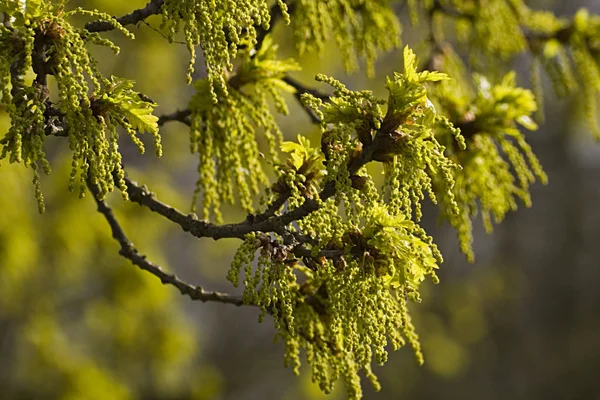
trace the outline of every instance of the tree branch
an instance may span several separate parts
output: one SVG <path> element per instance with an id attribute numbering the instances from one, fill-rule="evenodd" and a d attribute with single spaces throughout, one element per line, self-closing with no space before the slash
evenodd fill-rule
<path id="1" fill-rule="evenodd" d="M 172 113 L 168 114 L 164 114 L 160 116 L 158 121 L 158 125 L 161 126 L 170 121 L 178 121 L 190 127 L 190 121 L 189 119 L 191 112 L 188 108 L 183 110 L 178 110 Z"/>
<path id="2" fill-rule="evenodd" d="M 161 267 L 147 260 L 146 256 L 140 254 L 135 246 L 127 237 L 111 209 L 104 200 L 99 200 L 99 190 L 96 186 L 88 182 L 88 187 L 93 195 L 96 202 L 98 211 L 104 216 L 110 227 L 112 232 L 112 237 L 119 243 L 120 247 L 119 254 L 124 257 L 130 260 L 133 264 L 159 278 L 162 284 L 175 286 L 179 290 L 181 294 L 189 297 L 193 300 L 205 302 L 210 301 L 231 304 L 238 306 L 244 305 L 241 297 L 214 291 L 205 291 L 202 287 L 189 284 L 181 280 L 175 275 L 164 272 Z"/>
<path id="3" fill-rule="evenodd" d="M 164 0 L 152 0 L 147 3 L 145 7 L 135 10 L 129 14 L 116 19 L 120 24 L 124 26 L 138 23 L 153 15 L 160 14 Z M 114 26 L 111 22 L 105 21 L 94 21 L 86 24 L 85 27 L 89 32 L 101 32 L 113 30 Z"/>
<path id="4" fill-rule="evenodd" d="M 250 218 L 238 223 L 219 225 L 206 221 L 199 220 L 195 214 L 185 214 L 173 207 L 157 199 L 155 194 L 148 189 L 145 185 L 141 186 L 126 176 L 125 181 L 130 200 L 143 206 L 177 224 L 185 231 L 198 238 L 210 238 L 217 240 L 224 238 L 237 238 L 244 241 L 246 234 L 254 232 L 269 233 L 276 233 L 284 238 L 284 243 L 292 249 L 293 254 L 299 257 L 320 257 L 333 258 L 346 254 L 341 250 L 324 249 L 314 256 L 304 244 L 315 244 L 315 239 L 304 235 L 299 235 L 289 231 L 286 226 L 295 220 L 286 223 L 287 219 L 283 219 L 279 217 L 254 219 Z M 264 240 L 269 239 L 265 234 Z"/>
<path id="5" fill-rule="evenodd" d="M 294 79 L 289 76 L 285 76 L 282 80 L 297 90 L 294 95 L 297 100 L 304 109 L 309 116 L 311 120 L 311 122 L 317 124 L 321 122 L 314 110 L 309 107 L 305 106 L 301 100 L 302 95 L 306 93 L 310 94 L 324 101 L 329 101 L 330 96 L 315 89 L 309 88 L 305 86 L 298 81 Z"/>
<path id="6" fill-rule="evenodd" d="M 130 200 L 148 208 L 152 211 L 161 215 L 180 226 L 184 231 L 189 233 L 198 238 L 208 237 L 217 240 L 225 238 L 232 238 L 245 239 L 246 235 L 253 232 L 272 233 L 276 233 L 286 237 L 289 233 L 285 227 L 295 220 L 289 218 L 283 219 L 280 217 L 270 218 L 255 222 L 248 218 L 241 222 L 237 223 L 218 225 L 207 221 L 199 220 L 195 214 L 185 214 L 173 207 L 157 199 L 155 194 L 150 191 L 146 186 L 140 186 L 129 178 L 125 176 L 125 181 Z"/>
<path id="7" fill-rule="evenodd" d="M 199 286 L 195 286 L 187 283 L 181 280 L 175 275 L 169 274 L 164 272 L 161 267 L 147 260 L 145 256 L 140 254 L 133 244 L 127 237 L 111 209 L 104 200 L 99 200 L 99 189 L 88 181 L 88 188 L 92 193 L 97 204 L 97 209 L 105 218 L 110 226 L 113 238 L 119 243 L 120 247 L 119 254 L 128 259 L 135 265 L 141 269 L 150 273 L 160 279 L 162 284 L 175 286 L 179 290 L 181 294 L 189 297 L 193 300 L 205 302 L 216 302 L 238 306 L 249 305 L 249 306 L 258 307 L 256 304 L 249 303 L 245 304 L 240 296 L 236 296 L 225 293 L 213 291 L 206 291 Z M 298 333 L 308 341 L 312 342 L 316 339 L 309 336 L 302 328 Z M 311 251 L 298 246 L 299 253 L 305 253 L 300 256 L 309 257 Z M 279 306 L 275 304 L 267 308 L 267 311 L 271 316 Z M 341 256 L 340 250 L 329 250 L 328 252 L 333 255 Z M 337 352 L 337 349 L 331 342 L 323 342 L 328 346 Z M 316 302 L 312 296 L 307 296 L 307 301 Z M 289 329 L 286 323 L 286 329 Z"/>

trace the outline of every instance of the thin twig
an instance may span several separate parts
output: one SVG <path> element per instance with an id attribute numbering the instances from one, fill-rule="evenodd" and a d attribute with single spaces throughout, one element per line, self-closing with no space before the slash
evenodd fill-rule
<path id="1" fill-rule="evenodd" d="M 283 81 L 297 90 L 294 95 L 297 100 L 304 109 L 310 118 L 312 123 L 317 124 L 321 122 L 314 110 L 303 103 L 301 99 L 303 94 L 307 93 L 312 95 L 315 97 L 324 101 L 329 101 L 330 96 L 315 89 L 309 88 L 300 83 L 300 82 L 289 76 L 284 76 Z"/>
<path id="2" fill-rule="evenodd" d="M 199 238 L 204 237 L 210 237 L 216 240 L 223 238 L 235 238 L 244 239 L 247 234 L 254 232 L 270 233 L 274 232 L 284 236 L 289 234 L 286 227 L 292 223 L 302 219 L 320 208 L 320 203 L 313 199 L 307 198 L 301 206 L 278 216 L 262 216 L 256 220 L 252 218 L 247 218 L 242 222 L 230 224 L 218 225 L 205 221 L 199 220 L 195 214 L 186 215 L 173 207 L 156 199 L 155 195 L 144 186 L 140 186 L 125 176 L 125 181 L 130 199 L 142 205 L 176 223 L 185 231 Z M 365 146 L 359 155 L 348 168 L 349 174 L 353 175 L 363 166 L 373 160 L 373 155 L 378 152 L 388 150 L 390 134 L 382 126 L 369 146 Z M 336 194 L 335 182 L 331 181 L 327 183 L 319 195 L 322 202 Z M 268 211 L 270 215 L 272 211 Z"/>
<path id="3" fill-rule="evenodd" d="M 324 101 L 329 101 L 330 95 L 319 91 L 315 89 L 307 87 L 295 79 L 288 76 L 282 78 L 284 82 L 293 87 L 294 87 L 299 94 L 309 93 L 315 97 Z"/>
<path id="4" fill-rule="evenodd" d="M 190 127 L 190 121 L 189 119 L 191 112 L 188 108 L 183 110 L 178 110 L 174 112 L 169 114 L 165 114 L 160 116 L 158 121 L 158 125 L 161 126 L 170 121 L 177 121 L 182 123 Z"/>
<path id="5" fill-rule="evenodd" d="M 189 233 L 198 238 L 208 237 L 217 240 L 225 238 L 232 238 L 245 239 L 246 235 L 253 232 L 276 233 L 284 236 L 289 235 L 285 227 L 295 221 L 286 214 L 287 218 L 276 217 L 263 220 L 256 222 L 248 218 L 241 222 L 237 223 L 218 225 L 207 221 L 201 220 L 194 214 L 185 214 L 173 207 L 157 199 L 155 194 L 148 189 L 145 185 L 141 186 L 126 176 L 125 181 L 130 200 L 148 208 L 152 211 L 161 215 L 180 226 L 184 231 Z"/>
<path id="6" fill-rule="evenodd" d="M 183 295 L 189 296 L 192 300 L 196 300 L 204 302 L 210 301 L 231 304 L 238 306 L 244 305 L 241 297 L 214 291 L 206 291 L 199 286 L 195 286 L 185 282 L 180 279 L 175 275 L 164 272 L 162 268 L 148 260 L 144 255 L 140 254 L 136 247 L 127 237 L 115 216 L 112 210 L 104 200 L 99 200 L 99 189 L 95 185 L 88 183 L 88 188 L 92 193 L 97 204 L 97 209 L 106 219 L 112 231 L 112 236 L 120 245 L 120 255 L 130 260 L 133 264 L 159 278 L 162 284 L 175 286 L 180 292 Z"/>
<path id="7" fill-rule="evenodd" d="M 312 245 L 317 241 L 311 237 L 290 232 L 287 227 L 293 220 L 286 223 L 287 219 L 283 220 L 278 217 L 255 220 L 250 218 L 238 223 L 219 225 L 207 221 L 199 220 L 195 214 L 185 214 L 173 207 L 157 199 L 155 194 L 144 185 L 139 185 L 126 176 L 125 181 L 130 200 L 143 206 L 177 224 L 185 231 L 198 238 L 211 238 L 215 240 L 226 238 L 236 238 L 244 240 L 246 235 L 253 232 L 276 233 L 283 237 L 288 239 L 285 244 L 293 247 L 293 253 L 297 256 L 307 256 L 332 258 L 344 255 L 344 251 L 323 249 L 315 255 L 303 245 L 307 244 Z"/>
<path id="8" fill-rule="evenodd" d="M 248 219 L 238 223 L 219 225 L 203 220 L 199 220 L 195 214 L 185 214 L 173 207 L 157 199 L 155 194 L 148 189 L 145 185 L 141 186 L 126 176 L 125 181 L 130 200 L 148 208 L 152 211 L 161 215 L 180 226 L 184 231 L 189 233 L 198 238 L 208 237 L 217 240 L 225 238 L 233 238 L 244 239 L 247 234 L 254 232 L 273 233 L 277 233 L 283 236 L 287 236 L 286 225 L 272 219 L 263 220 L 259 222 L 255 222 Z"/>
<path id="9" fill-rule="evenodd" d="M 152 0 L 147 3 L 145 7 L 135 10 L 129 14 L 116 19 L 122 26 L 136 24 L 153 15 L 160 14 L 164 0 Z M 89 32 L 100 32 L 109 31 L 115 29 L 114 24 L 108 21 L 94 21 L 86 24 L 85 27 Z"/>

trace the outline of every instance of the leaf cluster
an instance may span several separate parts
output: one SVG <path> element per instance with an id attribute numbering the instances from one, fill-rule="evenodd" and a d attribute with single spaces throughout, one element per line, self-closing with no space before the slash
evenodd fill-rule
<path id="1" fill-rule="evenodd" d="M 101 12 L 78 9 L 65 11 L 63 2 L 31 1 L 25 7 L 17 6 L 17 2 L 3 2 L 3 12 L 17 14 L 11 28 L 3 27 L 1 44 L 3 56 L 0 69 L 2 85 L 2 103 L 8 110 L 12 121 L 10 130 L 1 141 L 0 159 L 8 157 L 10 162 L 22 162 L 34 170 L 34 184 L 40 212 L 44 209 L 38 174 L 38 164 L 42 165 L 45 172 L 50 173 L 50 167 L 43 150 L 43 145 L 47 135 L 67 136 L 72 154 L 72 166 L 70 189 L 74 190 L 76 178 L 79 174 L 80 196 L 84 195 L 87 179 L 100 186 L 102 197 L 115 188 L 114 173 L 118 176 L 117 182 L 125 197 L 126 193 L 118 145 L 118 128 L 124 128 L 142 153 L 144 148 L 137 136 L 140 132 L 147 131 L 154 135 L 158 156 L 161 152 L 157 121 L 151 114 L 156 104 L 142 100 L 132 88 L 133 82 L 114 77 L 107 79 L 99 71 L 87 48 L 89 43 L 110 47 L 116 54 L 120 50 L 112 42 L 86 30 L 75 27 L 68 21 L 75 13 L 111 21 L 118 30 L 133 38 L 115 19 Z M 60 101 L 55 108 L 51 103 L 46 76 L 54 76 Z M 32 71 L 37 75 L 34 82 L 26 82 L 24 77 Z"/>
<path id="2" fill-rule="evenodd" d="M 457 229 L 461 249 L 471 262 L 474 257 L 471 246 L 472 238 L 472 219 L 480 212 L 487 232 L 492 232 L 492 218 L 498 223 L 502 221 L 507 212 L 517 209 L 517 198 L 529 207 L 531 203 L 529 188 L 537 179 L 546 184 L 547 177 L 518 126 L 531 130 L 538 129 L 532 118 L 537 106 L 533 93 L 529 90 L 517 87 L 515 73 L 509 73 L 498 83 L 494 85 L 481 75 L 475 75 L 473 87 L 461 73 L 464 67 L 454 57 L 454 53 L 448 52 L 446 56 L 449 61 L 446 65 L 455 66 L 453 73 L 458 79 L 444 82 L 433 89 L 433 97 L 442 113 L 446 114 L 467 139 L 466 150 L 451 145 L 454 128 L 446 126 L 446 120 L 440 120 L 435 133 L 440 141 L 447 144 L 446 154 L 462 167 L 454 172 L 455 185 L 452 191 L 453 197 L 449 198 L 444 194 L 438 196 L 443 204 L 458 203 L 458 213 L 447 213 L 447 207 L 440 207 L 441 214 Z M 447 187 L 437 182 L 438 189 Z"/>
<path id="3" fill-rule="evenodd" d="M 371 364 L 385 364 L 389 348 L 397 349 L 409 342 L 420 363 L 424 359 L 408 310 L 408 301 L 420 302 L 420 286 L 428 276 L 434 282 L 442 257 L 433 240 L 419 224 L 426 196 L 458 232 L 461 249 L 472 261 L 472 220 L 479 213 L 488 231 L 521 201 L 529 207 L 531 184 L 548 179 L 521 131 L 538 129 L 532 115 L 541 108 L 540 69 L 545 68 L 559 94 L 569 94 L 583 83 L 584 106 L 590 122 L 596 123 L 596 96 L 600 86 L 600 18 L 581 9 L 572 20 L 528 8 L 522 0 L 408 0 L 412 23 L 417 24 L 422 10 L 431 22 L 431 57 L 422 69 L 415 54 L 408 46 L 403 49 L 403 70 L 386 79 L 387 98 L 380 98 L 369 90 L 351 90 L 335 78 L 318 73 L 316 80 L 332 87 L 332 95 L 322 95 L 295 82 L 288 74 L 301 68 L 295 60 L 277 58 L 277 46 L 269 33 L 270 24 L 280 17 L 292 24 L 299 53 L 323 52 L 330 38 L 335 41 L 347 71 L 356 70 L 359 58 L 365 58 L 370 76 L 378 53 L 399 47 L 401 27 L 390 0 L 279 0 L 270 7 L 266 0 L 150 1 L 146 7 L 118 20 L 99 11 L 65 10 L 65 1 L 38 0 L 23 2 L 0 0 L 0 11 L 14 19 L 0 26 L 0 102 L 11 118 L 11 128 L 0 141 L 0 158 L 32 168 L 40 212 L 43 208 L 38 169 L 51 172 L 43 147 L 47 135 L 67 136 L 71 153 L 71 190 L 79 180 L 81 196 L 89 185 L 125 257 L 193 299 L 260 306 L 262 318 L 273 315 L 278 337 L 285 341 L 287 363 L 298 373 L 301 352 L 305 354 L 315 382 L 327 393 L 340 378 L 352 399 L 361 399 L 360 371 L 379 389 Z M 203 50 L 207 75 L 192 84 L 196 91 L 182 117 L 164 118 L 160 121 L 178 120 L 189 125 L 191 152 L 198 155 L 198 177 L 191 208 L 202 198 L 202 220 L 158 201 L 152 193 L 125 177 L 118 145 L 119 131 L 124 131 L 143 153 L 140 133 L 150 132 L 160 157 L 159 118 L 152 114 L 157 104 L 135 90 L 133 80 L 102 76 L 87 46 L 94 43 L 118 52 L 120 48 L 93 29 L 75 27 L 71 22 L 75 13 L 94 18 L 133 39 L 119 21 L 140 22 L 144 14 L 159 14 L 172 42 L 181 27 L 191 56 L 187 77 L 191 84 L 197 45 Z M 244 282 L 242 298 L 203 290 L 167 274 L 138 254 L 103 199 L 116 186 L 136 202 L 166 217 L 197 237 L 242 239 L 227 276 L 234 286 Z M 535 92 L 517 86 L 515 72 L 505 74 L 502 65 L 486 74 L 469 71 L 445 37 L 449 19 L 475 71 L 529 50 L 534 56 L 532 80 Z M 288 114 L 285 94 L 294 94 L 320 128 L 320 147 L 299 135 L 296 142 L 285 142 L 274 113 Z M 220 225 L 222 203 L 239 203 L 249 216 L 241 223 Z M 384 174 L 383 184 L 366 167 L 377 162 Z M 261 212 L 257 213 L 253 198 L 265 188 Z M 56 93 L 50 93 L 49 78 L 56 83 Z"/>

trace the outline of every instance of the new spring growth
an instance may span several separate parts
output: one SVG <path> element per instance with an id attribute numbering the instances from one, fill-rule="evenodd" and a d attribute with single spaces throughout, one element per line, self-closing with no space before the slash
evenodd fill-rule
<path id="1" fill-rule="evenodd" d="M 80 196 L 85 194 L 87 180 L 99 186 L 101 199 L 115 188 L 115 179 L 125 198 L 127 197 L 118 144 L 118 129 L 123 128 L 143 153 L 143 147 L 138 135 L 145 131 L 153 134 L 157 155 L 162 154 L 156 116 L 151 115 L 156 104 L 142 99 L 142 95 L 133 90 L 133 82 L 116 77 L 106 78 L 98 70 L 97 63 L 88 50 L 88 44 L 106 46 L 118 54 L 119 48 L 112 42 L 86 30 L 74 26 L 69 22 L 73 15 L 80 14 L 110 22 L 118 30 L 133 40 L 133 35 L 108 14 L 78 8 L 68 12 L 64 10 L 65 1 L 40 1 L 26 1 L 24 8 L 19 2 L 1 2 L 0 11 L 15 18 L 11 28 L 0 27 L 0 75 L 2 103 L 8 110 L 11 118 L 11 127 L 0 143 L 1 148 L 0 159 L 8 158 L 10 162 L 23 163 L 34 170 L 34 185 L 40 211 L 44 209 L 43 200 L 38 171 L 39 164 L 47 174 L 51 171 L 43 149 L 45 138 L 49 133 L 67 137 L 72 155 L 72 168 L 69 188 L 73 190 L 78 180 Z M 50 93 L 45 81 L 48 75 L 55 76 L 59 101 L 56 108 L 49 101 Z M 32 71 L 36 77 L 32 83 L 26 83 L 23 77 Z"/>

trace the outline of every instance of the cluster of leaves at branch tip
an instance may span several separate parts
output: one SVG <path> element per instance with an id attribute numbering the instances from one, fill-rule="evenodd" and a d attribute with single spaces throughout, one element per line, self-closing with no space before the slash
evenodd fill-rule
<path id="1" fill-rule="evenodd" d="M 216 103 L 220 96 L 227 96 L 228 88 L 224 71 L 233 71 L 232 60 L 236 58 L 239 48 L 249 46 L 253 48 L 257 41 L 257 26 L 267 30 L 271 19 L 267 0 L 217 0 L 209 1 L 187 0 L 165 0 L 162 9 L 163 22 L 162 26 L 168 29 L 171 42 L 182 25 L 188 49 L 191 55 L 187 74 L 188 83 L 192 83 L 192 78 L 196 56 L 195 47 L 200 46 L 203 52 L 207 71 L 211 100 Z M 277 1 L 285 20 L 289 23 L 289 16 L 287 12 L 287 6 L 283 0 Z"/>
<path id="2" fill-rule="evenodd" d="M 137 136 L 140 132 L 149 131 L 154 137 L 157 155 L 162 154 L 158 132 L 157 118 L 151 114 L 156 104 L 142 98 L 133 88 L 133 82 L 116 77 L 106 78 L 99 71 L 87 48 L 88 43 L 105 46 L 118 53 L 120 49 L 110 41 L 86 30 L 74 27 L 67 21 L 76 13 L 110 22 L 128 38 L 134 36 L 109 15 L 101 12 L 78 9 L 64 11 L 65 1 L 48 1 L 40 0 L 26 2 L 0 1 L 0 11 L 15 18 L 11 27 L 0 26 L 0 76 L 1 102 L 7 109 L 11 119 L 11 128 L 0 142 L 1 150 L 0 159 L 8 158 L 10 162 L 22 163 L 34 170 L 34 184 L 40 212 L 44 210 L 43 200 L 38 171 L 40 164 L 46 173 L 50 173 L 50 167 L 43 150 L 46 135 L 68 136 L 72 159 L 70 189 L 74 190 L 79 174 L 80 196 L 84 196 L 87 179 L 100 187 L 101 198 L 115 188 L 115 177 L 123 196 L 127 196 L 118 144 L 117 128 L 123 127 L 142 153 L 145 147 Z M 47 75 L 54 76 L 58 90 L 58 109 L 50 109 L 49 93 L 45 80 Z M 32 71 L 37 75 L 34 82 L 26 83 L 25 76 Z"/>
<path id="3" fill-rule="evenodd" d="M 279 179 L 272 189 L 273 193 L 279 196 L 289 192 L 290 201 L 291 207 L 295 208 L 301 204 L 304 198 L 318 198 L 321 180 L 326 173 L 324 166 L 325 157 L 320 149 L 312 147 L 310 142 L 305 136 L 297 135 L 297 142 L 284 142 L 281 147 L 282 151 L 289 154 L 287 163 L 279 167 Z"/>
<path id="4" fill-rule="evenodd" d="M 531 80 L 541 109 L 541 101 L 543 97 L 540 73 L 543 68 L 552 82 L 556 94 L 562 97 L 573 94 L 578 90 L 583 91 L 582 102 L 589 127 L 596 138 L 600 140 L 600 130 L 597 111 L 598 103 L 598 93 L 600 89 L 600 40 L 600 16 L 590 15 L 587 9 L 580 9 L 571 20 L 556 17 L 550 13 L 543 13 L 544 18 L 530 29 L 542 33 L 530 39 L 530 47 L 534 56 L 532 67 Z"/>
<path id="5" fill-rule="evenodd" d="M 371 91 L 351 91 L 334 78 L 318 75 L 317 80 L 330 84 L 334 89 L 331 102 L 327 103 L 307 94 L 303 101 L 317 112 L 322 122 L 323 138 L 320 149 L 312 146 L 306 138 L 298 137 L 298 143 L 285 142 L 281 148 L 288 154 L 288 162 L 280 165 L 281 177 L 272 188 L 274 192 L 290 194 L 289 211 L 302 206 L 308 197 L 317 200 L 322 207 L 297 222 L 297 230 L 289 226 L 293 233 L 314 238 L 310 253 L 298 256 L 295 248 L 278 235 L 249 234 L 235 255 L 227 278 L 237 287 L 243 270 L 244 302 L 262 307 L 261 321 L 266 313 L 273 314 L 278 336 L 286 343 L 286 363 L 299 372 L 301 350 L 305 353 L 313 379 L 328 394 L 337 380 L 342 379 L 351 400 L 363 397 L 358 372 L 362 371 L 377 390 L 380 386 L 372 370 L 372 363 L 383 364 L 387 359 L 387 348 L 397 349 L 409 342 L 420 364 L 424 359 L 408 310 L 407 301 L 420 301 L 419 286 L 428 276 L 437 283 L 435 271 L 443 260 L 431 237 L 412 219 L 417 202 L 424 194 L 418 190 L 433 192 L 432 181 L 443 180 L 448 189 L 445 198 L 453 198 L 453 172 L 459 167 L 444 155 L 444 148 L 437 140 L 433 132 L 437 119 L 435 110 L 427 96 L 426 83 L 447 79 L 445 74 L 427 71 L 417 72 L 417 60 L 411 49 L 404 50 L 404 72 L 388 80 L 388 100 L 376 98 Z M 389 164 L 388 178 L 380 189 L 362 165 L 353 168 L 370 145 L 379 148 L 369 160 Z M 327 185 L 336 185 L 336 195 L 325 200 L 317 196 Z M 453 134 L 459 147 L 464 148 L 464 141 L 456 129 Z M 334 256 L 324 257 L 321 252 L 328 252 Z"/>
<path id="6" fill-rule="evenodd" d="M 461 249 L 471 262 L 474 257 L 472 246 L 472 220 L 480 211 L 486 231 L 492 232 L 492 217 L 497 223 L 502 221 L 506 213 L 517 208 L 517 199 L 521 200 L 528 208 L 531 204 L 529 187 L 537 178 L 543 183 L 547 183 L 547 177 L 518 126 L 531 130 L 538 128 L 531 117 L 537 108 L 533 92 L 516 86 L 514 71 L 509 73 L 497 84 L 493 85 L 482 75 L 474 75 L 474 86 L 465 74 L 465 69 L 459 57 L 449 49 L 445 49 L 443 64 L 450 75 L 457 79 L 443 82 L 432 89 L 437 108 L 449 118 L 439 120 L 436 135 L 440 141 L 446 145 L 446 155 L 463 167 L 454 173 L 455 184 L 452 191 L 453 197 L 449 198 L 439 189 L 447 186 L 436 181 L 436 188 L 440 192 L 441 214 L 457 231 Z M 452 120 L 469 139 L 467 150 L 455 147 L 449 142 L 455 128 L 446 126 L 448 119 Z M 458 203 L 458 213 L 447 213 L 449 204 Z"/>
<path id="7" fill-rule="evenodd" d="M 281 92 L 294 93 L 295 89 L 283 81 L 285 74 L 299 69 L 298 63 L 290 59 L 280 60 L 275 57 L 277 48 L 270 36 L 266 36 L 259 51 L 248 50 L 243 53 L 241 63 L 236 74 L 230 77 L 227 83 L 227 93 L 218 89 L 219 100 L 216 104 L 212 101 L 209 78 L 194 83 L 197 92 L 189 103 L 191 127 L 190 126 L 191 151 L 199 156 L 198 171 L 199 175 L 192 205 L 194 209 L 198 196 L 202 195 L 203 204 L 202 217 L 207 220 L 212 214 L 218 222 L 223 219 L 219 209 L 221 203 L 234 203 L 237 197 L 246 212 L 253 212 L 252 197 L 259 193 L 259 187 L 269 182 L 261 162 L 262 158 L 258 147 L 259 131 L 267 141 L 269 162 L 276 163 L 282 140 L 282 134 L 269 107 L 269 99 L 274 102 L 276 110 L 283 115 L 289 113 Z"/>
<path id="8" fill-rule="evenodd" d="M 415 2 L 411 15 L 418 15 L 419 5 L 432 12 L 433 32 L 437 43 L 444 42 L 444 27 L 450 17 L 456 28 L 456 36 L 460 42 L 469 46 L 469 60 L 471 65 L 482 68 L 489 68 L 491 63 L 497 62 L 498 57 L 505 60 L 529 50 L 534 57 L 531 67 L 531 81 L 539 107 L 537 118 L 543 121 L 543 97 L 540 72 L 544 69 L 551 81 L 556 94 L 562 97 L 583 91 L 582 101 L 589 127 L 596 138 L 600 138 L 597 110 L 600 85 L 600 16 L 591 14 L 584 8 L 579 10 L 572 19 L 556 17 L 551 11 L 532 10 L 521 0 L 490 0 L 475 2 L 468 0 L 456 0 L 435 2 Z"/>

